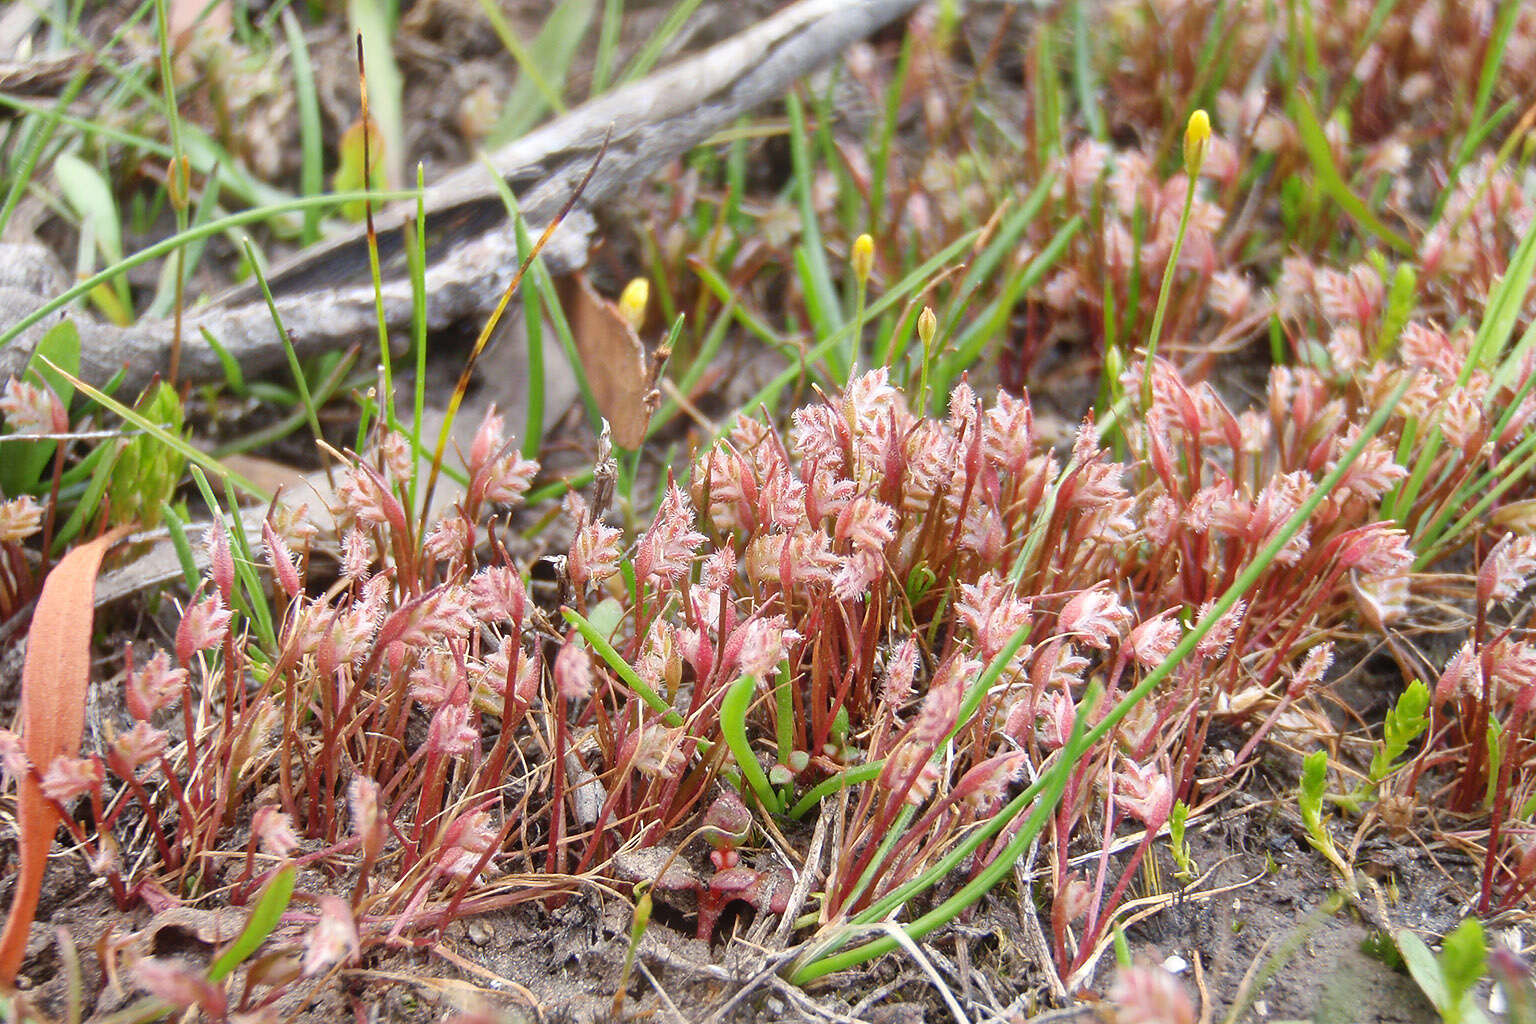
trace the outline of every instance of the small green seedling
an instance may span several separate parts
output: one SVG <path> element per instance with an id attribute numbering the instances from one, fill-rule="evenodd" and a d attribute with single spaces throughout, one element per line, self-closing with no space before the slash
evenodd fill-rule
<path id="1" fill-rule="evenodd" d="M 1369 786 L 1372 791 L 1397 768 L 1397 763 L 1413 740 L 1423 733 L 1428 726 L 1429 690 L 1421 680 L 1415 680 L 1404 691 L 1385 718 L 1382 745 L 1374 754 L 1369 769 Z"/>
<path id="2" fill-rule="evenodd" d="M 1328 760 L 1326 751 L 1319 750 L 1305 759 L 1299 794 L 1299 806 L 1309 843 L 1329 860 L 1338 871 L 1351 893 L 1355 892 L 1355 882 L 1352 870 L 1339 853 L 1322 819 L 1322 809 L 1324 805 Z"/>
<path id="3" fill-rule="evenodd" d="M 1477 1006 L 1473 998 L 1475 985 L 1483 974 L 1487 959 L 1487 951 L 1482 924 L 1475 918 L 1469 918 L 1444 938 L 1440 955 L 1436 956 L 1416 934 L 1405 929 L 1397 933 L 1397 945 L 1412 977 L 1440 1014 L 1445 1024 L 1486 1024 L 1488 1018 Z"/>
<path id="4" fill-rule="evenodd" d="M 1190 848 L 1185 836 L 1185 831 L 1189 808 L 1183 801 L 1175 801 L 1170 813 L 1168 822 L 1170 851 L 1175 863 L 1175 875 L 1182 882 L 1187 884 L 1195 878 L 1196 870 Z"/>

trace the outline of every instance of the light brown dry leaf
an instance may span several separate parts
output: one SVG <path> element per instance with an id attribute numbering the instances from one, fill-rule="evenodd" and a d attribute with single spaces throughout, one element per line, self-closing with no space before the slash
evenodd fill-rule
<path id="1" fill-rule="evenodd" d="M 582 366 L 600 413 L 610 422 L 614 444 L 627 449 L 637 448 L 644 441 L 653 406 L 647 401 L 653 386 L 644 347 L 637 334 L 621 316 L 615 303 L 598 294 L 583 274 L 568 275 L 562 284 L 561 296 Z"/>

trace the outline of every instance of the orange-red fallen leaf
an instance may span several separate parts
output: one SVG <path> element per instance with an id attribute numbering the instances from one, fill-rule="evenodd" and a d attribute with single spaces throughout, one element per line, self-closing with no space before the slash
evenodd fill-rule
<path id="1" fill-rule="evenodd" d="M 105 552 L 130 531 L 130 527 L 120 527 L 71 551 L 49 572 L 35 608 L 22 675 L 22 740 L 30 762 L 44 771 L 56 756 L 78 754 L 82 737 L 89 672 L 94 590 L 99 567 Z M 14 897 L 0 942 L 0 984 L 11 985 L 24 957 L 28 934 L 35 915 L 48 855 L 58 823 L 57 813 L 28 774 L 18 780 L 17 809 L 19 860 Z"/>

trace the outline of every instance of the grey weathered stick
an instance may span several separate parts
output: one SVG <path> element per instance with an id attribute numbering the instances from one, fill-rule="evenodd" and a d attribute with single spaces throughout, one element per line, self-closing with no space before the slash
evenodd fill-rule
<path id="1" fill-rule="evenodd" d="M 796 79 L 824 64 L 851 44 L 912 10 L 918 0 L 803 0 L 752 28 L 642 80 L 587 103 L 497 151 L 489 162 L 517 193 L 523 215 L 535 229 L 550 219 L 590 164 L 611 125 L 610 147 L 576 210 L 555 234 L 542 257 L 556 273 L 584 266 L 594 222 L 588 208 L 603 204 L 754 108 L 784 94 Z M 486 314 L 506 288 L 517 265 L 516 243 L 495 182 L 483 167 L 470 166 L 428 188 L 427 322 L 430 330 Z M 358 232 L 311 247 L 269 278 L 283 320 L 301 357 L 331 350 L 376 336 L 377 322 L 363 236 Z M 187 315 L 180 369 L 186 380 L 222 380 L 223 368 L 200 334 L 207 329 L 238 359 L 247 377 L 275 371 L 285 358 L 268 310 L 253 288 L 238 288 Z M 125 392 L 134 393 L 167 363 L 172 329 L 167 321 L 146 321 L 123 329 L 71 311 L 82 334 L 82 377 L 97 384 L 126 369 Z M 397 332 L 409 325 L 413 298 L 401 255 L 401 225 L 414 216 L 414 204 L 401 204 L 376 217 L 386 264 L 383 292 L 384 319 Z M 16 323 L 55 294 L 30 282 L 47 276 L 34 269 L 26 284 L 0 270 L 0 328 Z M 62 312 L 50 316 L 0 351 L 0 378 L 20 372 L 33 345 Z M 38 247 L 0 247 L 5 262 L 27 259 Z"/>

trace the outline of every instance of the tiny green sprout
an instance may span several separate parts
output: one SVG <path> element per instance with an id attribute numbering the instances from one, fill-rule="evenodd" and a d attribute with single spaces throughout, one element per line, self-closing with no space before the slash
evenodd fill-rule
<path id="1" fill-rule="evenodd" d="M 1195 878 L 1195 867 L 1185 835 L 1185 830 L 1189 808 L 1181 799 L 1174 803 L 1169 815 L 1170 851 L 1176 866 L 1175 876 L 1182 882 L 1187 883 Z"/>
<path id="2" fill-rule="evenodd" d="M 1407 929 L 1397 932 L 1397 945 L 1410 974 L 1446 1024 L 1486 1024 L 1487 1018 L 1474 1002 L 1474 990 L 1487 964 L 1487 947 L 1481 923 L 1475 918 L 1469 918 L 1443 939 L 1441 952 L 1438 958 L 1417 935 Z"/>
<path id="3" fill-rule="evenodd" d="M 1353 872 L 1338 851 L 1322 818 L 1322 809 L 1324 804 L 1328 762 L 1327 751 L 1319 750 L 1305 758 L 1299 794 L 1299 808 L 1307 834 L 1308 842 L 1334 866 L 1352 893 L 1355 887 Z"/>
<path id="4" fill-rule="evenodd" d="M 640 881 L 634 887 L 636 901 L 628 945 L 622 965 L 620 977 L 615 993 L 612 1006 L 612 1016 L 614 1020 L 622 1019 L 622 1008 L 638 947 L 648 926 L 652 910 L 651 883 L 647 881 Z"/>
<path id="5" fill-rule="evenodd" d="M 1369 782 L 1373 788 L 1392 773 L 1411 742 L 1428 728 L 1429 690 L 1421 680 L 1414 680 L 1403 692 L 1394 706 L 1388 713 L 1384 722 L 1382 743 L 1373 756 L 1369 769 Z"/>
<path id="6" fill-rule="evenodd" d="M 1379 331 L 1374 348 L 1374 355 L 1378 359 L 1392 349 L 1415 309 L 1417 297 L 1417 273 L 1412 264 L 1405 261 L 1398 264 L 1393 272 Z"/>

